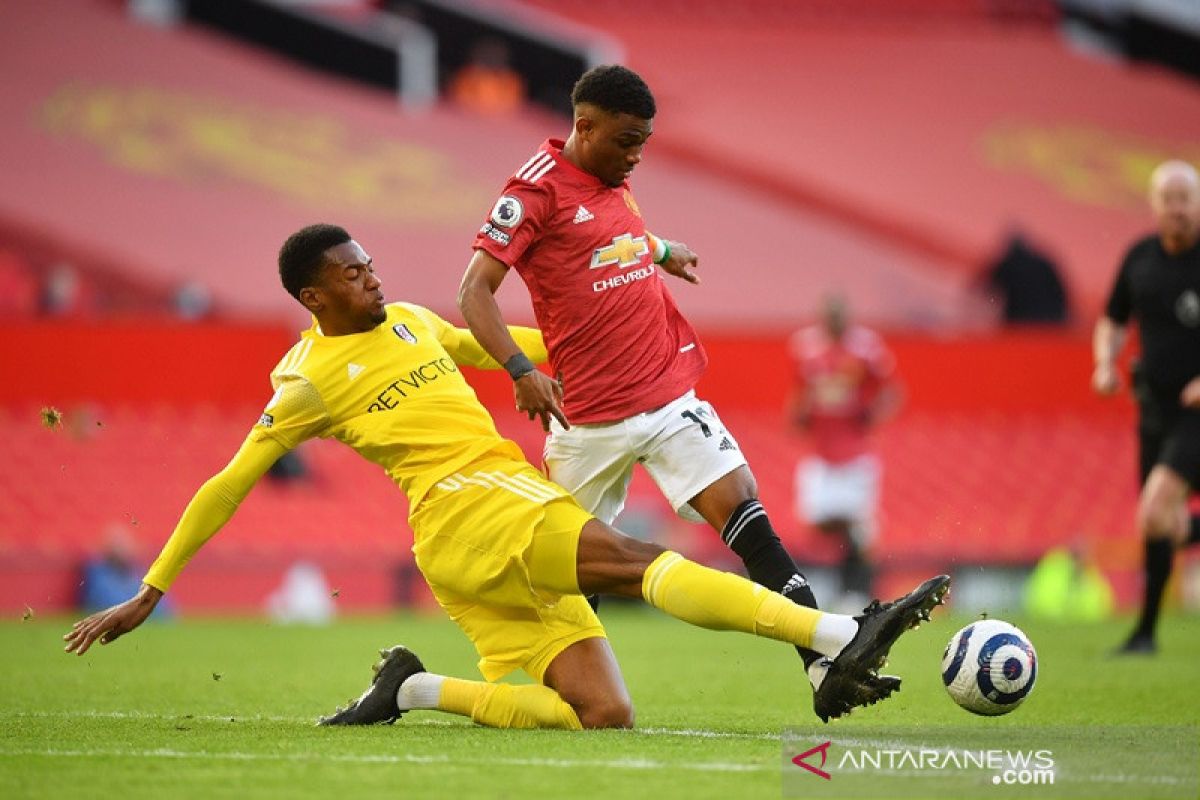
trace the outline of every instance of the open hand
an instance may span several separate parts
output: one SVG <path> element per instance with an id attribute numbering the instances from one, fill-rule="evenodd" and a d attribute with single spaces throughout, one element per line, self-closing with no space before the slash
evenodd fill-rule
<path id="1" fill-rule="evenodd" d="M 97 639 L 103 646 L 140 626 L 151 614 L 162 596 L 162 591 L 144 584 L 139 593 L 127 601 L 91 615 L 75 623 L 71 630 L 62 639 L 67 642 L 65 652 L 83 655 Z"/>

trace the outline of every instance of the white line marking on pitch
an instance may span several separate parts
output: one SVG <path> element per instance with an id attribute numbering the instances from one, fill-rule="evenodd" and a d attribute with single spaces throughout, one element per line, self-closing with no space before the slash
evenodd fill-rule
<path id="1" fill-rule="evenodd" d="M 169 714 L 139 711 L 120 711 L 65 710 L 61 711 L 32 711 L 0 712 L 0 717 L 63 718 L 132 719 L 147 719 L 167 721 L 244 722 L 277 722 L 313 725 L 316 718 L 289 716 L 259 715 L 244 716 L 234 715 L 203 715 Z M 780 742 L 782 738 L 777 734 L 716 731 L 696 729 L 643 728 L 619 732 L 633 736 L 666 736 L 690 738 L 737 739 Z M 403 727 L 465 727 L 464 723 L 433 719 L 413 720 L 406 719 L 399 724 Z"/>
<path id="2" fill-rule="evenodd" d="M 263 722 L 315 723 L 315 718 L 265 715 L 253 715 L 243 716 L 234 714 L 224 715 L 210 715 L 172 714 L 138 711 L 124 711 L 64 710 L 62 711 L 32 711 L 0 712 L 0 717 L 61 718 L 72 719 L 83 718 L 106 719 L 129 719 L 175 721 L 193 720 L 218 722 L 222 721 Z"/>
<path id="3" fill-rule="evenodd" d="M 155 757 L 159 758 L 261 761 L 302 761 L 312 759 L 357 763 L 410 764 L 446 764 L 465 763 L 502 766 L 595 767 L 626 769 L 676 769 L 690 771 L 746 772 L 778 768 L 774 765 L 721 762 L 667 762 L 641 759 L 585 760 L 519 758 L 471 759 L 453 758 L 443 755 L 389 755 L 268 754 L 235 752 L 211 753 L 206 751 L 148 750 L 26 750 L 0 750 L 0 756 L 90 757 L 101 756 Z M 167 714 L 139 711 L 30 711 L 0 712 L 0 717 L 138 719 L 173 721 L 251 722 L 262 721 L 312 725 L 313 719 L 306 717 L 279 716 L 193 715 Z M 617 733 L 632 736 L 665 736 L 691 738 L 719 738 L 773 741 L 781 741 L 781 736 L 771 734 L 715 731 L 696 729 L 645 728 Z M 1173 785 L 1190 784 L 1190 780 L 1168 775 L 1131 775 L 1117 774 L 1058 775 L 1069 782 L 1106 783 L 1149 783 Z M 910 747 L 911 743 L 886 740 L 830 737 L 843 746 L 895 748 Z M 402 727 L 469 727 L 461 722 L 430 719 L 402 723 Z M 948 748 L 923 747 L 938 752 L 949 752 Z M 909 773 L 897 771 L 889 774 L 900 776 Z"/>
<path id="4" fill-rule="evenodd" d="M 235 752 L 184 751 L 168 749 L 137 750 L 101 749 L 64 750 L 48 749 L 0 749 L 0 756 L 72 758 L 109 757 L 184 759 L 226 761 L 297 761 L 301 762 L 324 761 L 343 763 L 436 765 L 470 764 L 492 766 L 505 766 L 569 768 L 593 767 L 611 769 L 648 770 L 676 770 L 710 772 L 750 772 L 779 769 L 777 763 L 763 764 L 720 762 L 675 762 L 647 759 L 598 759 L 594 760 L 531 758 L 475 758 L 440 755 L 335 755 L 309 752 L 303 753 L 271 754 Z"/>

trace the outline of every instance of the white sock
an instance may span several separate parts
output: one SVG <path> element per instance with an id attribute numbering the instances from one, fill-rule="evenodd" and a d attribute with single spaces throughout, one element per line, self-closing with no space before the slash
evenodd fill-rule
<path id="1" fill-rule="evenodd" d="M 444 677 L 426 672 L 419 672 L 409 677 L 402 683 L 397 692 L 397 703 L 401 711 L 417 709 L 437 709 Z"/>
<path id="2" fill-rule="evenodd" d="M 806 670 L 814 691 L 819 689 L 827 673 L 832 662 L 829 658 L 821 658 L 814 661 Z"/>
<path id="3" fill-rule="evenodd" d="M 851 640 L 858 631 L 858 624 L 853 617 L 847 615 L 828 613 L 823 613 L 818 619 L 810 648 L 827 656 L 831 659 L 835 659 L 841 651 Z"/>

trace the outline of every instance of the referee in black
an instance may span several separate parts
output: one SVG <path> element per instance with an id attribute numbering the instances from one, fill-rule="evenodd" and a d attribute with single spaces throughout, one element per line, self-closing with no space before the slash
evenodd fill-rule
<path id="1" fill-rule="evenodd" d="M 1144 598 L 1138 625 L 1117 652 L 1150 654 L 1156 652 L 1155 629 L 1175 549 L 1200 541 L 1200 518 L 1188 515 L 1188 494 L 1200 488 L 1200 178 L 1191 163 L 1174 160 L 1159 165 L 1151 175 L 1150 202 L 1158 223 L 1158 232 L 1136 241 L 1124 258 L 1105 310 L 1095 326 L 1093 341 L 1095 365 L 1092 387 L 1102 395 L 1113 395 L 1121 386 L 1115 361 L 1126 341 L 1129 320 L 1137 320 L 1141 345 L 1140 359 L 1133 371 L 1133 386 L 1139 409 L 1139 463 L 1141 486 L 1136 525 L 1144 541 Z"/>

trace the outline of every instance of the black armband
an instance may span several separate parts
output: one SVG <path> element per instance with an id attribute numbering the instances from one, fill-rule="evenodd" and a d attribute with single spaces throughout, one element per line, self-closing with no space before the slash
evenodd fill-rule
<path id="1" fill-rule="evenodd" d="M 503 367 L 514 381 L 535 370 L 535 364 L 523 353 L 518 353 L 510 358 L 504 363 Z"/>

